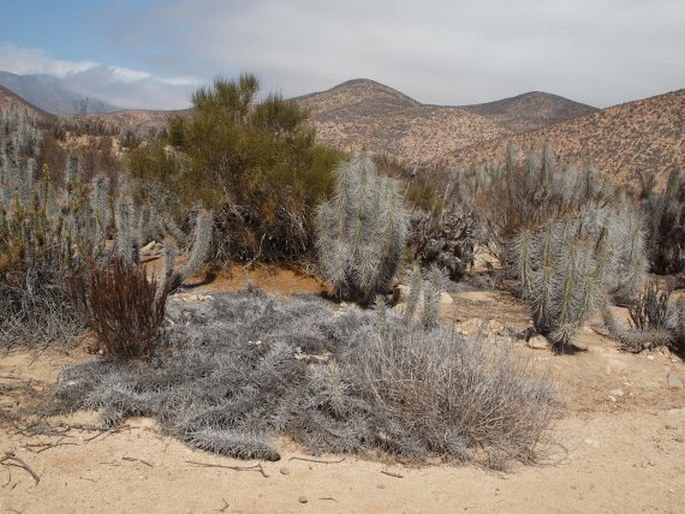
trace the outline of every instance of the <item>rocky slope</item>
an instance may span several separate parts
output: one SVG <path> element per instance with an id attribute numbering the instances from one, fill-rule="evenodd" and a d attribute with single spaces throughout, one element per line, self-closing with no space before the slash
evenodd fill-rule
<path id="1" fill-rule="evenodd" d="M 685 89 L 649 98 L 614 106 L 595 113 L 533 131 L 501 138 L 496 141 L 485 141 L 458 152 L 448 150 L 435 164 L 457 166 L 462 166 L 474 161 L 494 160 L 501 161 L 507 144 L 511 141 L 523 153 L 547 140 L 564 161 L 579 166 L 591 165 L 617 183 L 635 183 L 641 170 L 657 173 L 658 182 L 662 184 L 671 169 L 685 169 Z"/>

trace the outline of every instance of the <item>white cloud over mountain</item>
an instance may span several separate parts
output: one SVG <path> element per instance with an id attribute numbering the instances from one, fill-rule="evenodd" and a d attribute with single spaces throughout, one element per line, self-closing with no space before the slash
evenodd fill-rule
<path id="1" fill-rule="evenodd" d="M 190 105 L 190 94 L 200 83 L 198 79 L 187 76 L 174 76 L 166 77 L 156 76 L 148 72 L 124 67 L 101 64 L 93 61 L 69 61 L 52 58 L 40 49 L 23 48 L 9 43 L 0 44 L 0 70 L 20 75 L 41 74 L 62 79 L 66 86 L 84 96 L 98 99 L 125 108 L 166 109 L 185 108 Z"/>

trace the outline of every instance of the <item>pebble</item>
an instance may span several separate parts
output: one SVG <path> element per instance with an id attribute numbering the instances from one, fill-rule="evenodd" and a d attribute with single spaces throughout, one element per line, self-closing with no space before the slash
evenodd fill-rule
<path id="1" fill-rule="evenodd" d="M 588 438 L 587 437 L 584 441 L 586 444 L 594 448 L 598 448 L 600 447 L 600 443 L 598 441 Z"/>
<path id="2" fill-rule="evenodd" d="M 529 348 L 536 349 L 541 349 L 545 350 L 549 348 L 549 344 L 546 338 L 540 335 L 537 335 L 532 337 L 528 340 L 526 344 Z"/>
<path id="3" fill-rule="evenodd" d="M 288 468 L 286 467 L 281 467 L 279 471 L 280 473 L 281 474 L 286 476 L 290 474 L 290 472 Z"/>
<path id="4" fill-rule="evenodd" d="M 305 496 L 300 496 L 298 500 L 300 502 L 298 503 L 304 504 L 308 503 L 308 498 Z"/>
<path id="5" fill-rule="evenodd" d="M 617 397 L 621 397 L 625 394 L 624 393 L 621 389 L 614 389 L 609 392 L 611 396 Z"/>
<path id="6" fill-rule="evenodd" d="M 667 383 L 670 388 L 675 389 L 681 389 L 683 388 L 683 384 L 681 380 L 675 375 L 673 373 L 669 373 L 667 377 Z"/>

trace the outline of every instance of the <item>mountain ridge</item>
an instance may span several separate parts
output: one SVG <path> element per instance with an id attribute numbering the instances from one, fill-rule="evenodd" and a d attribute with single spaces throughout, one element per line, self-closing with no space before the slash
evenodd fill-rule
<path id="1" fill-rule="evenodd" d="M 0 70 L 0 85 L 42 110 L 51 114 L 58 115 L 74 114 L 81 110 L 101 113 L 118 111 L 122 108 L 103 101 L 83 95 L 67 86 L 63 80 L 46 74 L 30 74 L 20 75 Z"/>

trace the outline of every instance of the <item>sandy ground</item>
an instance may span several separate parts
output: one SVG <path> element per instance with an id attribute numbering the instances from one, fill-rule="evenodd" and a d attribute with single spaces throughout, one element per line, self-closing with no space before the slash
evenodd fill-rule
<path id="1" fill-rule="evenodd" d="M 618 351 L 614 343 L 595 332 L 596 324 L 582 328 L 578 340 L 588 351 L 573 355 L 553 356 L 548 350 L 527 348 L 523 341 L 516 343 L 555 378 L 566 407 L 551 429 L 538 464 L 501 471 L 442 465 L 410 467 L 384 461 L 332 455 L 311 458 L 289 441 L 277 441 L 284 457 L 279 463 L 239 461 L 189 449 L 175 439 L 161 435 L 153 421 L 134 418 L 115 431 L 100 431 L 96 414 L 80 413 L 47 421 L 52 434 L 42 434 L 20 410 L 44 399 L 62 367 L 92 357 L 81 344 L 67 352 L 13 350 L 0 358 L 0 512 L 529 512 L 685 512 L 685 366 L 681 359 L 663 350 L 636 355 Z M 453 294 L 456 303 L 443 309 L 444 320 L 462 330 L 491 336 L 506 331 L 505 325 L 520 330 L 529 324 L 525 308 L 505 293 L 463 288 Z M 267 289 L 315 293 L 321 285 L 291 273 L 277 278 L 265 271 L 235 273 L 216 284 L 201 287 L 178 298 L 193 301 L 192 295 L 210 294 L 218 288 L 232 289 L 247 279 Z"/>

